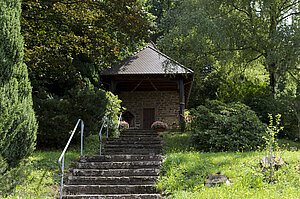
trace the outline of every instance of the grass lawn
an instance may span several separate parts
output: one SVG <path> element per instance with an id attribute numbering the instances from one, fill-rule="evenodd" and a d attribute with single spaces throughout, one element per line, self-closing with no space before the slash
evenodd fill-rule
<path id="1" fill-rule="evenodd" d="M 300 144 L 289 141 L 282 140 L 278 141 L 283 149 L 279 153 L 288 164 L 280 168 L 275 174 L 275 181 L 271 183 L 268 182 L 268 172 L 262 172 L 259 164 L 261 156 L 262 157 L 268 154 L 264 151 L 260 152 L 256 151 L 250 152 L 231 152 L 209 153 L 204 153 L 194 150 L 191 137 L 185 133 L 163 133 L 166 143 L 164 150 L 165 156 L 160 178 L 156 186 L 162 190 L 167 198 L 227 198 L 279 198 L 300 199 Z M 232 183 L 230 186 L 224 185 L 218 187 L 210 188 L 204 185 L 204 181 L 207 175 L 218 172 L 227 175 L 230 179 Z"/>
<path id="2" fill-rule="evenodd" d="M 59 150 L 53 150 L 35 151 L 32 156 L 31 156 L 24 161 L 19 168 L 15 169 L 4 176 L 0 176 L 0 198 L 14 198 L 30 199 L 34 198 L 45 199 L 49 198 L 53 199 L 54 197 L 59 195 L 60 191 L 60 179 L 61 172 L 58 167 L 58 159 L 61 154 L 63 149 Z M 86 138 L 85 142 L 84 155 L 94 155 L 98 153 L 99 144 L 99 140 L 98 135 L 93 135 Z M 70 147 L 65 157 L 65 168 L 68 169 L 72 164 L 76 160 L 80 157 L 80 144 Z M 10 194 L 1 194 L 1 190 L 7 190 L 11 189 Z"/>
<path id="3" fill-rule="evenodd" d="M 282 156 L 288 164 L 277 171 L 275 177 L 277 180 L 273 183 L 266 182 L 266 173 L 262 173 L 258 164 L 260 158 L 266 154 L 263 152 L 244 152 L 235 153 L 231 152 L 215 153 L 203 153 L 195 151 L 192 145 L 192 139 L 188 134 L 163 132 L 166 143 L 164 149 L 165 158 L 160 179 L 157 184 L 158 188 L 162 189 L 164 194 L 170 198 L 275 198 L 300 198 L 300 144 L 288 141 L 280 140 L 280 145 L 289 143 L 291 147 L 286 146 L 282 152 Z M 0 198 L 20 198 L 25 199 L 38 198 L 42 199 L 53 198 L 59 194 L 60 184 L 60 173 L 57 162 L 62 150 L 50 150 L 48 151 L 36 151 L 32 156 L 25 160 L 21 166 L 5 176 L 0 176 L 0 191 L 11 187 L 12 189 L 9 195 L 0 194 Z M 203 185 L 206 174 L 220 172 L 227 175 L 232 180 L 232 185 L 209 188 Z M 94 135 L 86 138 L 84 154 L 90 155 L 98 153 L 98 136 Z M 66 168 L 70 167 L 74 161 L 80 157 L 80 144 L 75 147 L 71 147 L 66 156 Z"/>

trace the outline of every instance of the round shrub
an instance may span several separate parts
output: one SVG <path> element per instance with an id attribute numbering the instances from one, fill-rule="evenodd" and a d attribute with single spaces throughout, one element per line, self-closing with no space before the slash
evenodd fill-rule
<path id="1" fill-rule="evenodd" d="M 38 147 L 61 147 L 65 146 L 76 123 L 79 118 L 83 120 L 85 125 L 84 136 L 88 136 L 92 132 L 98 132 L 101 124 L 101 121 L 107 110 L 108 99 L 105 91 L 93 87 L 81 89 L 80 87 L 69 91 L 68 95 L 61 97 L 55 95 L 51 95 L 41 92 L 35 96 L 34 101 L 35 109 L 38 117 L 39 125 L 37 140 Z M 80 134 L 79 132 L 73 137 L 72 143 L 80 142 Z M 78 131 L 81 129 L 78 126 Z"/>
<path id="2" fill-rule="evenodd" d="M 241 103 L 235 103 L 225 104 L 216 100 L 206 101 L 206 106 L 199 106 L 195 109 L 190 110 L 193 118 L 191 127 L 192 127 L 193 136 L 196 147 L 204 151 L 226 151 L 249 150 L 256 148 L 264 143 L 263 135 L 265 135 L 266 127 L 249 107 Z"/>
<path id="3" fill-rule="evenodd" d="M 151 128 L 151 129 L 155 130 L 159 129 L 164 130 L 168 129 L 168 124 L 160 121 L 156 121 L 152 123 Z"/>

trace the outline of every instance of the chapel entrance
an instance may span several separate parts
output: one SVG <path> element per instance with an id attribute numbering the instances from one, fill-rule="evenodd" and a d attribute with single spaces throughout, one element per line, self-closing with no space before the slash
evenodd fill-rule
<path id="1" fill-rule="evenodd" d="M 143 111 L 143 129 L 149 129 L 151 128 L 151 124 L 155 121 L 155 109 L 153 108 L 144 108 Z"/>
<path id="2" fill-rule="evenodd" d="M 113 66 L 102 71 L 101 74 L 101 80 L 105 89 L 110 91 L 118 96 L 122 101 L 122 106 L 126 107 L 127 111 L 132 112 L 122 115 L 123 119 L 129 123 L 130 128 L 137 129 L 150 129 L 153 122 L 158 120 L 166 122 L 170 125 L 175 122 L 177 127 L 184 119 L 184 109 L 190 95 L 194 77 L 194 72 L 159 51 L 156 47 L 154 43 L 150 42 L 144 47 Z"/>

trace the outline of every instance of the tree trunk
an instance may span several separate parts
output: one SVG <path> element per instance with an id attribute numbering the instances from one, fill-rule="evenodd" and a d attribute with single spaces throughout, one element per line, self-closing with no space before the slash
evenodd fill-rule
<path id="1" fill-rule="evenodd" d="M 276 65 L 274 64 L 270 64 L 268 67 L 269 71 L 270 83 L 271 91 L 273 94 L 275 100 L 277 98 L 279 82 L 281 78 L 281 77 L 280 73 L 276 70 Z"/>

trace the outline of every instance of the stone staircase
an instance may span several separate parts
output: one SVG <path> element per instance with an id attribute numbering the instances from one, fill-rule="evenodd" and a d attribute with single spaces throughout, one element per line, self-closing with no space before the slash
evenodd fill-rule
<path id="1" fill-rule="evenodd" d="M 162 158 L 162 152 L 161 139 L 156 132 L 149 130 L 128 130 L 123 132 L 119 138 L 108 138 L 105 144 L 103 156 L 82 156 L 79 161 L 75 164 L 75 168 L 70 171 L 63 189 L 63 199 L 76 199 L 80 198 L 85 199 L 158 199 L 162 198 L 161 196 L 153 185 L 158 178 L 160 165 Z"/>

